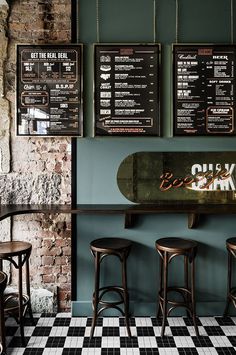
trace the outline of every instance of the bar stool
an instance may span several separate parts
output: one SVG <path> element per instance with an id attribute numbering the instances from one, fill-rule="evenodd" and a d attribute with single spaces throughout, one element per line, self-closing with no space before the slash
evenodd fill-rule
<path id="1" fill-rule="evenodd" d="M 90 336 L 92 339 L 94 332 L 95 327 L 97 319 L 101 312 L 109 308 L 113 308 L 121 312 L 125 319 L 128 336 L 131 337 L 131 334 L 129 324 L 129 298 L 127 286 L 127 271 L 126 262 L 131 248 L 132 242 L 128 240 L 119 238 L 103 238 L 92 241 L 90 244 L 90 249 L 94 257 L 95 263 L 95 286 L 93 296 L 93 318 Z M 115 255 L 120 259 L 122 267 L 122 286 L 110 286 L 100 287 L 100 265 L 105 256 Z M 120 296 L 120 300 L 112 302 L 103 300 L 103 296 L 109 292 L 116 292 Z M 121 304 L 124 304 L 124 312 L 120 307 Z M 99 305 L 101 307 L 99 310 Z"/>
<path id="2" fill-rule="evenodd" d="M 160 257 L 160 280 L 159 297 L 157 314 L 157 318 L 159 318 L 162 312 L 162 323 L 161 336 L 164 336 L 167 317 L 174 308 L 178 307 L 186 307 L 188 315 L 191 314 L 195 330 L 197 336 L 199 336 L 196 320 L 195 305 L 195 292 L 194 288 L 195 278 L 195 271 L 194 262 L 197 251 L 197 242 L 180 238 L 163 238 L 155 241 L 155 245 Z M 182 255 L 184 258 L 184 287 L 174 287 L 168 286 L 168 268 L 169 264 L 173 258 Z M 177 292 L 183 297 L 183 301 L 175 301 L 167 297 L 169 292 Z M 189 263 L 191 267 L 190 282 L 189 281 Z"/>
<path id="3" fill-rule="evenodd" d="M 230 238 L 226 240 L 226 246 L 228 253 L 228 268 L 227 287 L 227 298 L 226 305 L 223 316 L 225 317 L 227 316 L 230 303 L 231 301 L 236 309 L 236 287 L 232 287 L 232 267 L 233 257 L 236 258 L 236 237 L 233 238 Z"/>
<path id="4" fill-rule="evenodd" d="M 7 284 L 7 276 L 5 272 L 0 271 L 0 336 L 1 340 L 0 347 L 0 354 L 5 353 L 6 349 L 5 328 L 4 309 L 4 301 L 3 294 Z"/>
<path id="5" fill-rule="evenodd" d="M 24 330 L 24 318 L 27 310 L 28 310 L 33 326 L 34 322 L 31 306 L 30 297 L 30 290 L 29 267 L 29 258 L 31 253 L 32 247 L 31 243 L 20 241 L 12 241 L 10 242 L 4 242 L 0 243 L 0 270 L 2 270 L 2 260 L 8 260 L 18 271 L 18 293 L 10 293 L 6 295 L 4 302 L 4 311 L 6 315 L 12 316 L 19 322 L 20 328 L 21 337 L 22 345 L 25 345 Z M 25 263 L 26 275 L 26 294 L 23 295 L 22 268 Z"/>

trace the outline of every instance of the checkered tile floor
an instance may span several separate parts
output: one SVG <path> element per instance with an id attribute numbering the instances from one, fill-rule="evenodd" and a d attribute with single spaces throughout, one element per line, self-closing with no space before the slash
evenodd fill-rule
<path id="1" fill-rule="evenodd" d="M 91 324 L 91 318 L 71 318 L 69 313 L 60 313 L 58 314 L 49 314 L 35 315 L 35 320 L 36 326 L 32 326 L 27 318 L 26 320 L 25 331 L 27 347 L 22 347 L 19 330 L 14 320 L 9 318 L 6 322 L 7 350 L 8 355 L 88 355 L 152 355 L 163 354 L 173 355 L 177 354 L 186 355 L 191 355 L 204 354 L 209 355 L 218 354 L 223 355 L 236 354 L 236 318 L 206 317 L 202 317 L 198 319 L 200 337 L 196 338 L 192 321 L 186 318 L 174 317 L 168 318 L 168 324 L 166 328 L 166 337 L 160 338 L 160 322 L 154 318 L 146 317 L 137 317 L 131 319 L 131 327 L 132 339 L 128 338 L 123 318 L 114 317 L 110 318 L 99 318 L 93 340 L 89 340 Z"/>

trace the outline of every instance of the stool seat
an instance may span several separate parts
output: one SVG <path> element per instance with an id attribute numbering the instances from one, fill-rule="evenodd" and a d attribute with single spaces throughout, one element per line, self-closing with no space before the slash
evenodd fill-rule
<path id="1" fill-rule="evenodd" d="M 226 240 L 226 246 L 231 249 L 234 250 L 236 250 L 236 237 L 232 237 L 234 238 L 230 238 Z"/>
<path id="2" fill-rule="evenodd" d="M 129 249 L 131 247 L 132 243 L 131 241 L 125 239 L 119 238 L 102 238 L 94 240 L 90 244 L 90 246 L 93 251 L 104 253 L 104 252 L 108 253 L 110 252 L 111 253 L 114 251 L 121 251 L 125 249 Z"/>
<path id="3" fill-rule="evenodd" d="M 101 312 L 105 311 L 107 309 L 111 308 L 115 309 L 121 313 L 125 318 L 126 326 L 129 337 L 131 334 L 129 324 L 129 297 L 127 285 L 127 276 L 126 263 L 132 244 L 130 240 L 119 238 L 114 237 L 112 238 L 102 238 L 94 240 L 90 243 L 90 249 L 94 257 L 95 267 L 95 281 L 93 297 L 93 317 L 90 335 L 90 339 L 93 337 L 97 319 Z M 110 286 L 100 287 L 100 270 L 101 262 L 105 259 L 103 258 L 112 255 L 118 257 L 121 263 L 122 275 L 122 286 L 114 285 Z M 111 301 L 105 300 L 102 298 L 108 294 L 109 292 L 114 294 L 114 292 L 119 296 L 119 300 Z M 123 304 L 124 306 L 124 310 L 119 307 Z"/>
<path id="4" fill-rule="evenodd" d="M 159 250 L 166 251 L 172 253 L 188 251 L 189 250 L 197 247 L 197 242 L 193 241 L 194 240 L 189 240 L 181 238 L 173 237 L 169 237 L 171 238 L 162 238 L 157 240 L 156 243 L 156 248 Z"/>
<path id="5" fill-rule="evenodd" d="M 21 241 L 12 241 L 10 242 L 4 242 L 0 243 L 0 258 L 17 256 L 25 254 L 27 251 L 31 251 L 32 246 L 30 243 Z"/>

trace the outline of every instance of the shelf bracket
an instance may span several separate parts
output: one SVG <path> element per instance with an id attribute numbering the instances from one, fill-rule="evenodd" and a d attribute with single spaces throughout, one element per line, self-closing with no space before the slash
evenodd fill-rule
<path id="1" fill-rule="evenodd" d="M 124 228 L 126 228 L 126 229 L 134 227 L 136 219 L 136 215 L 135 214 L 125 213 L 125 217 Z"/>
<path id="2" fill-rule="evenodd" d="M 200 219 L 200 215 L 196 213 L 189 213 L 188 216 L 188 228 L 191 229 L 196 228 L 198 224 Z"/>

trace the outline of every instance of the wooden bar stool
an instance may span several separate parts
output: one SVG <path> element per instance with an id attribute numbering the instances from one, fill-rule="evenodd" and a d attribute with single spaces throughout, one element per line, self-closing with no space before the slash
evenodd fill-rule
<path id="1" fill-rule="evenodd" d="M 5 331 L 5 327 L 4 308 L 4 299 L 3 294 L 7 284 L 7 276 L 5 272 L 0 271 L 0 337 L 1 341 L 0 346 L 0 354 L 5 353 L 6 351 L 6 346 Z"/>
<path id="2" fill-rule="evenodd" d="M 109 308 L 114 308 L 121 312 L 122 315 L 125 316 L 126 326 L 129 338 L 131 335 L 129 324 L 129 298 L 127 286 L 127 271 L 126 262 L 131 248 L 132 242 L 128 240 L 119 238 L 103 238 L 95 240 L 90 243 L 90 249 L 94 257 L 95 261 L 95 286 L 93 296 L 93 318 L 90 336 L 92 339 L 94 332 L 95 327 L 97 319 L 101 312 Z M 100 265 L 102 261 L 105 257 L 110 255 L 115 255 L 120 259 L 122 267 L 122 286 L 108 286 L 100 288 Z M 109 292 L 116 292 L 120 296 L 120 300 L 112 302 L 103 300 L 103 296 Z M 121 304 L 124 304 L 124 312 L 120 307 Z M 99 305 L 101 307 L 99 310 Z"/>
<path id="3" fill-rule="evenodd" d="M 2 261 L 7 260 L 14 265 L 14 266 L 18 271 L 18 293 L 11 293 L 7 295 L 4 301 L 4 310 L 6 315 L 12 316 L 19 322 L 21 335 L 22 345 L 25 345 L 24 330 L 24 319 L 27 309 L 28 311 L 33 325 L 34 321 L 31 307 L 30 296 L 30 289 L 29 266 L 29 258 L 31 253 L 32 247 L 31 243 L 20 241 L 13 241 L 9 242 L 4 242 L 0 243 L 0 270 L 2 270 Z M 23 293 L 22 270 L 23 265 L 25 264 L 26 271 L 26 294 Z"/>
<path id="4" fill-rule="evenodd" d="M 226 240 L 226 246 L 228 253 L 228 268 L 227 287 L 227 298 L 226 305 L 223 316 L 226 317 L 228 313 L 230 302 L 231 304 L 231 301 L 236 309 L 236 287 L 232 286 L 232 266 L 233 258 L 236 258 L 236 237 L 232 238 L 230 238 Z"/>
<path id="5" fill-rule="evenodd" d="M 162 323 L 161 336 L 164 336 L 167 317 L 174 308 L 178 307 L 185 307 L 187 311 L 192 317 L 196 335 L 199 336 L 196 320 L 195 303 L 195 292 L 194 288 L 195 278 L 195 271 L 194 262 L 197 251 L 197 242 L 180 238 L 163 238 L 155 241 L 156 249 L 160 256 L 160 283 L 157 316 L 158 319 L 162 313 Z M 184 256 L 184 281 L 185 285 L 182 287 L 174 287 L 168 286 L 168 266 L 172 259 L 178 256 Z M 169 292 L 177 292 L 183 297 L 183 301 L 175 301 L 167 297 Z M 190 276 L 189 273 L 189 263 L 191 267 Z"/>

